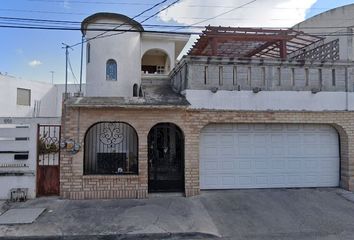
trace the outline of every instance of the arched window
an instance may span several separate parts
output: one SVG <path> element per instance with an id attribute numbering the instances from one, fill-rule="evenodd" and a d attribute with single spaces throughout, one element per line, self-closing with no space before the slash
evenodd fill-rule
<path id="1" fill-rule="evenodd" d="M 84 141 L 84 174 L 87 175 L 93 174 L 108 175 L 138 174 L 138 137 L 134 128 L 127 123 L 119 122 L 101 122 L 93 125 L 87 130 Z"/>
<path id="2" fill-rule="evenodd" d="M 90 63 L 90 51 L 91 51 L 90 47 L 90 43 L 87 43 L 87 63 Z"/>
<path id="3" fill-rule="evenodd" d="M 117 79 L 117 64 L 115 60 L 111 59 L 109 59 L 106 64 L 106 80 L 111 80 L 116 81 Z"/>
<path id="4" fill-rule="evenodd" d="M 138 97 L 138 84 L 134 84 L 133 87 L 133 97 Z"/>

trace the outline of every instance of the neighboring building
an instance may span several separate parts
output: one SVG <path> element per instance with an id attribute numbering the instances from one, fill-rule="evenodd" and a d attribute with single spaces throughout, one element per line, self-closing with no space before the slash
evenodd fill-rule
<path id="1" fill-rule="evenodd" d="M 339 187 L 354 191 L 354 124 L 353 65 L 352 61 L 351 36 L 321 36 L 300 32 L 295 29 L 279 30 L 248 28 L 214 27 L 208 26 L 192 49 L 176 64 L 176 57 L 187 39 L 171 34 L 165 34 L 161 37 L 144 32 L 141 25 L 125 16 L 115 14 L 99 13 L 85 19 L 82 25 L 83 31 L 101 22 L 111 22 L 125 29 L 135 29 L 136 31 L 105 38 L 97 38 L 89 42 L 87 72 L 87 96 L 66 99 L 62 138 L 68 144 L 61 151 L 60 174 L 60 195 L 65 198 L 77 199 L 94 198 L 146 198 L 149 192 L 172 191 L 184 192 L 186 196 L 196 195 L 204 189 L 274 188 L 297 187 Z M 298 25 L 299 29 L 306 30 L 305 26 L 315 21 L 317 25 L 327 26 L 332 14 L 341 19 L 341 12 L 352 12 L 353 4 L 314 17 Z M 161 49 L 169 57 L 159 60 L 161 54 L 149 49 Z M 102 32 L 90 31 L 85 36 L 89 39 Z M 165 49 L 167 45 L 173 46 L 170 50 Z"/>
<path id="2" fill-rule="evenodd" d="M 64 84 L 58 84 L 55 85 L 47 83 L 31 81 L 21 80 L 9 75 L 0 74 L 0 102 L 1 106 L 0 111 L 0 199 L 9 199 L 11 196 L 10 190 L 25 189 L 28 198 L 32 198 L 38 195 L 39 186 L 44 185 L 40 178 L 42 165 L 50 163 L 50 168 L 58 168 L 58 151 L 45 155 L 46 159 L 43 161 L 44 156 L 41 152 L 49 152 L 43 146 L 53 149 L 53 146 L 59 146 L 62 103 L 62 96 L 64 92 Z M 73 93 L 77 91 L 78 87 L 70 84 L 68 87 L 68 92 Z"/>
<path id="3" fill-rule="evenodd" d="M 42 82 L 24 80 L 8 75 L 0 74 L 0 103 L 2 107 L 0 109 L 0 117 L 55 117 L 60 118 L 62 109 L 62 96 L 64 92 L 65 86 L 64 84 L 53 84 Z M 74 84 L 68 84 L 68 93 L 79 92 L 79 86 Z M 84 90 L 85 85 L 83 85 Z"/>

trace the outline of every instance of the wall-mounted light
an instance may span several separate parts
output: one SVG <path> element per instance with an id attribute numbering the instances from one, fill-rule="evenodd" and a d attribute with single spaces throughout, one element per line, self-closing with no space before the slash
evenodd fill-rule
<path id="1" fill-rule="evenodd" d="M 253 93 L 257 93 L 261 91 L 262 89 L 258 87 L 255 87 L 252 89 Z"/>
<path id="2" fill-rule="evenodd" d="M 312 94 L 315 94 L 321 91 L 320 89 L 316 88 L 312 88 L 311 91 Z"/>
<path id="3" fill-rule="evenodd" d="M 217 87 L 213 87 L 209 90 L 213 93 L 215 93 L 219 90 L 218 89 Z"/>

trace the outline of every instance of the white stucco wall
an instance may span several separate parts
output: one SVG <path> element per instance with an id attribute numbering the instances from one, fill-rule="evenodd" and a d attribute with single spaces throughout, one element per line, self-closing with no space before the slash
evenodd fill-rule
<path id="1" fill-rule="evenodd" d="M 176 59 L 175 52 L 175 42 L 166 40 L 158 39 L 152 39 L 151 37 L 143 36 L 143 38 L 141 44 L 141 59 L 143 56 L 148 50 L 155 49 L 161 50 L 167 54 L 170 61 L 170 65 L 169 68 L 172 69 L 175 65 L 175 57 Z"/>
<path id="2" fill-rule="evenodd" d="M 279 110 L 300 111 L 333 111 L 354 110 L 354 92 L 319 92 L 314 94 L 309 91 L 262 91 L 254 94 L 252 91 L 230 91 L 220 90 L 214 93 L 208 90 L 185 90 L 184 93 L 192 108 L 199 109 L 232 110 L 266 111 L 269 110 L 275 111 Z"/>
<path id="3" fill-rule="evenodd" d="M 41 107 L 45 113 L 45 115 L 50 115 L 54 116 L 56 113 L 56 109 L 49 106 L 44 103 L 53 103 L 56 97 L 51 93 L 56 90 L 53 85 L 40 82 L 22 80 L 9 76 L 0 75 L 0 117 L 32 117 L 33 112 L 36 99 L 37 100 L 46 99 L 42 102 Z M 23 106 L 17 105 L 17 88 L 31 89 L 31 106 Z"/>
<path id="4" fill-rule="evenodd" d="M 100 38 L 90 41 L 90 63 L 86 63 L 86 96 L 101 96 L 110 97 L 115 96 L 130 97 L 133 93 L 133 86 L 136 82 L 139 86 L 141 81 L 140 64 L 140 32 L 126 32 L 124 33 L 104 38 Z M 106 61 L 113 58 L 117 63 L 117 81 L 112 81 L 106 80 Z M 116 20 L 102 18 L 93 23 L 105 23 L 109 22 L 118 25 L 125 22 Z M 85 38 L 89 39 L 103 32 L 101 31 L 87 31 Z M 97 28 L 97 25 L 90 25 L 89 23 L 88 28 Z M 113 34 L 111 32 L 106 34 Z"/>
<path id="5" fill-rule="evenodd" d="M 17 172 L 22 172 L 26 174 L 22 176 L 0 176 L 0 199 L 9 199 L 10 197 L 9 193 L 11 188 L 28 188 L 28 198 L 34 198 L 36 194 L 36 172 L 37 150 L 37 130 L 38 124 L 60 124 L 60 118 L 6 118 L 0 117 L 0 137 L 29 137 L 29 141 L 0 141 L 0 151 L 29 151 L 29 156 L 28 160 L 13 160 L 13 154 L 0 154 L 0 173 Z M 7 164 L 26 164 L 26 167 L 3 167 Z M 29 127 L 24 129 L 8 128 L 11 126 L 15 126 L 18 125 L 24 125 Z"/>
<path id="6" fill-rule="evenodd" d="M 40 109 L 38 117 L 57 117 L 61 116 L 62 96 L 65 90 L 65 85 L 61 84 L 53 85 L 54 84 L 40 82 L 23 80 L 13 77 L 5 75 L 0 75 L 0 117 L 32 117 L 34 111 L 35 101 L 40 101 Z M 23 106 L 17 105 L 17 88 L 31 89 L 31 106 Z M 78 92 L 79 86 L 72 84 L 68 84 L 68 92 L 71 93 Z M 85 86 L 83 86 L 83 92 L 85 92 Z"/>
<path id="7" fill-rule="evenodd" d="M 354 4 L 350 4 L 342 7 L 335 8 L 310 18 L 294 26 L 292 29 L 306 32 L 312 34 L 324 35 L 325 39 L 325 43 L 339 38 L 340 50 L 340 60 L 354 60 L 354 54 L 353 50 L 354 46 L 353 40 L 353 36 L 347 34 L 343 34 L 346 36 L 336 36 L 336 35 L 345 33 L 349 31 L 353 31 L 354 21 Z M 332 35 L 334 36 L 327 36 Z"/>
<path id="8" fill-rule="evenodd" d="M 63 95 L 65 91 L 65 84 L 55 84 L 55 85 L 56 92 L 52 94 L 55 94 L 55 98 L 56 114 L 57 117 L 61 116 L 62 112 L 62 107 Z M 75 84 L 68 84 L 67 87 L 67 91 L 72 95 L 75 93 L 79 92 L 79 85 Z M 81 90 L 85 97 L 86 90 L 86 86 L 84 83 Z M 41 117 L 47 117 L 49 116 L 45 116 L 44 113 L 43 114 L 41 110 Z"/>

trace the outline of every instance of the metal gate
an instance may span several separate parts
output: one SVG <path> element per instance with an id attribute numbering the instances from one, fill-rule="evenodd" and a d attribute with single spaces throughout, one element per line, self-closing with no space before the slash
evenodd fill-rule
<path id="1" fill-rule="evenodd" d="M 38 125 L 37 150 L 37 196 L 46 196 L 59 195 L 60 188 L 59 179 L 59 173 L 60 151 L 60 141 L 61 129 L 60 125 Z"/>
<path id="2" fill-rule="evenodd" d="M 184 191 L 184 139 L 182 131 L 175 125 L 171 123 L 162 123 L 154 126 L 150 131 L 148 137 L 148 157 L 149 163 L 148 168 L 149 179 L 148 184 L 149 192 L 169 192 Z"/>

